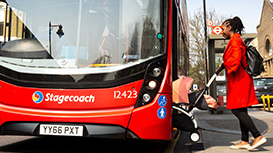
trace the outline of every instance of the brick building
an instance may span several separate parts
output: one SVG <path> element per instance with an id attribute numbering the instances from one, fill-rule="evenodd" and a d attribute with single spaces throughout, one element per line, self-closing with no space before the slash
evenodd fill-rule
<path id="1" fill-rule="evenodd" d="M 258 49 L 264 59 L 264 63 L 265 69 L 266 71 L 260 76 L 273 76 L 273 55 L 272 51 L 273 35 L 273 2 L 272 2 L 269 0 L 264 0 L 261 16 L 260 20 L 260 24 L 257 26 L 258 38 Z"/>

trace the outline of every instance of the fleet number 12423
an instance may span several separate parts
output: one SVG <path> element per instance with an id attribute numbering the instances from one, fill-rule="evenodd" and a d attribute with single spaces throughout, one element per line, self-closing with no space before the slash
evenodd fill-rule
<path id="1" fill-rule="evenodd" d="M 115 99 L 128 98 L 137 98 L 137 91 L 134 90 L 130 91 L 132 90 L 123 91 L 117 90 L 115 91 L 114 92 L 114 97 Z"/>

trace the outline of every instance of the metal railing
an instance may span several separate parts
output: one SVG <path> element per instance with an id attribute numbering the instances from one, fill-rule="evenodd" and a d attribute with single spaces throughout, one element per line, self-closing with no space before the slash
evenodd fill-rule
<path id="1" fill-rule="evenodd" d="M 263 103 L 263 107 L 265 111 L 266 109 L 266 104 L 265 99 L 267 99 L 268 112 L 269 111 L 271 111 L 271 107 L 270 109 L 271 105 L 270 102 L 270 98 L 273 98 L 273 95 L 263 95 L 261 96 Z"/>

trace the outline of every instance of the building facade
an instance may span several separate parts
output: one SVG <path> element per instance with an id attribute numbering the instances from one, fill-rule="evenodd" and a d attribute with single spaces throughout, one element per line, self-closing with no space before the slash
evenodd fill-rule
<path id="1" fill-rule="evenodd" d="M 273 76 L 273 54 L 271 45 L 273 42 L 273 3 L 269 0 L 264 0 L 261 16 L 260 20 L 260 24 L 257 26 L 258 38 L 258 49 L 260 53 L 264 59 L 264 62 L 265 72 L 260 75 L 263 76 Z"/>

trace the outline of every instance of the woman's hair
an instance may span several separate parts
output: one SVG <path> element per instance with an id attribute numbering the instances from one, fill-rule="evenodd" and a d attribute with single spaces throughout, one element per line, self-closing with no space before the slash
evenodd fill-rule
<path id="1" fill-rule="evenodd" d="M 233 27 L 231 29 L 232 32 L 233 30 L 235 33 L 239 33 L 241 35 L 244 28 L 245 28 L 240 18 L 236 16 L 234 18 L 225 20 L 222 24 L 223 24 L 228 27 L 229 26 Z"/>

